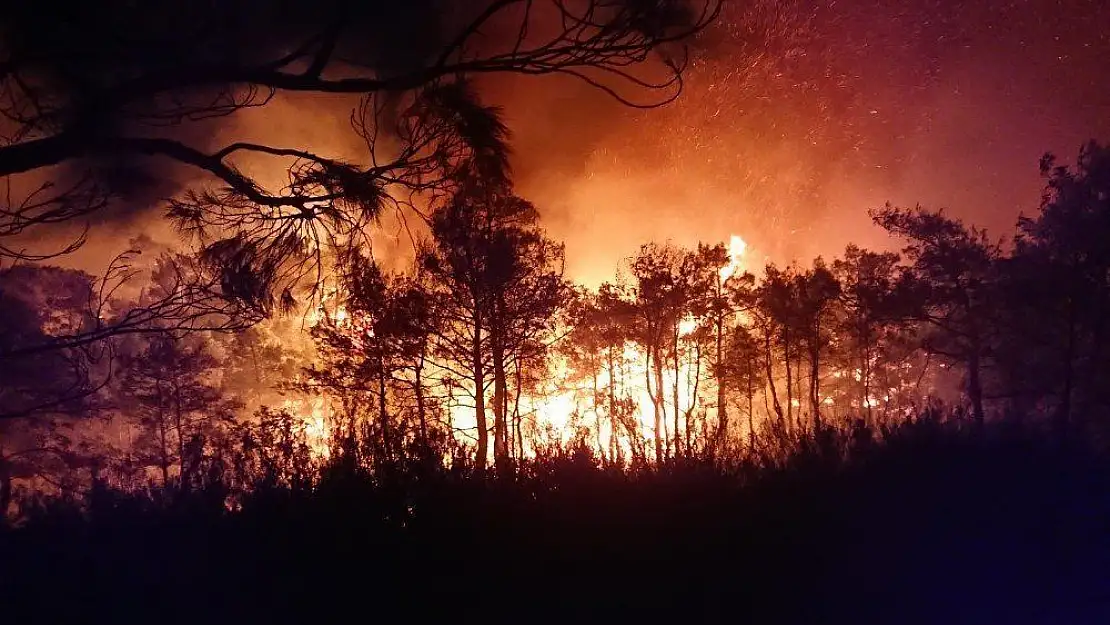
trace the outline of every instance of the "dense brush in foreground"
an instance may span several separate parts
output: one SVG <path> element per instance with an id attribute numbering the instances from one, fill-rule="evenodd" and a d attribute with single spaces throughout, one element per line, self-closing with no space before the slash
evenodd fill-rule
<path id="1" fill-rule="evenodd" d="M 1063 448 L 1025 432 L 1003 427 L 976 434 L 926 419 L 902 426 L 873 445 L 834 435 L 802 441 L 787 461 L 761 467 L 697 461 L 639 472 L 600 467 L 585 453 L 539 459 L 506 474 L 482 479 L 434 467 L 372 474 L 338 461 L 311 488 L 258 488 L 231 514 L 218 487 L 172 498 L 96 492 L 82 508 L 55 506 L 33 515 L 23 527 L 1 534 L 0 610 L 6 623 L 331 623 L 364 622 L 447 623 L 649 623 L 1092 623 L 1110 620 L 1110 459 L 1087 449 Z"/>

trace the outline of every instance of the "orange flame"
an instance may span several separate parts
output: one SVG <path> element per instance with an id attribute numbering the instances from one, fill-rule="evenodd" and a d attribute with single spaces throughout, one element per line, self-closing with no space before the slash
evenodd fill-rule
<path id="1" fill-rule="evenodd" d="M 592 388 L 567 388 L 565 383 L 573 373 L 566 359 L 554 362 L 552 380 L 544 391 L 520 397 L 521 420 L 544 442 L 567 444 L 586 427 L 593 443 L 607 450 L 614 445 L 622 447 L 628 458 L 630 450 L 626 431 L 615 431 L 604 407 L 595 405 Z M 664 371 L 663 401 L 669 427 L 673 427 L 675 410 L 680 416 L 681 423 L 685 415 L 710 408 L 701 402 L 714 396 L 711 380 L 705 379 L 708 370 L 704 363 L 699 372 L 689 358 L 682 358 L 677 371 Z M 626 366 L 622 376 L 625 391 L 630 394 L 635 407 L 633 415 L 637 431 L 650 448 L 654 441 L 654 401 L 645 383 L 648 364 L 646 352 L 631 343 L 625 346 L 623 357 Z M 326 401 L 321 396 L 286 401 L 283 407 L 301 418 L 313 450 L 320 457 L 326 457 L 331 428 Z M 449 405 L 447 411 L 461 441 L 472 445 L 476 421 L 473 407 L 466 402 Z M 726 279 L 742 271 L 747 244 L 739 235 L 731 235 L 728 246 L 729 263 L 720 269 L 721 278 Z M 691 317 L 680 321 L 679 335 L 687 338 L 696 328 L 697 321 Z M 348 314 L 341 305 L 334 305 L 328 313 L 335 322 L 344 323 Z M 606 388 L 609 382 L 607 373 L 602 372 L 597 379 L 598 388 Z M 695 401 L 693 394 L 694 378 L 701 375 L 701 389 Z M 319 320 L 325 313 L 323 307 L 311 316 L 313 321 Z M 526 439 L 524 453 L 529 456 L 534 450 Z M 673 392 L 676 382 L 679 388 L 676 406 Z"/>

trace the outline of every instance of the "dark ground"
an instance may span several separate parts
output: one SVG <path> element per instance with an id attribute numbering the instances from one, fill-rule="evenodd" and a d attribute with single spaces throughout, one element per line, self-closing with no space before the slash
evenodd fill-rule
<path id="1" fill-rule="evenodd" d="M 780 468 L 719 470 L 705 461 L 634 474 L 595 468 L 587 457 L 550 459 L 526 466 L 513 478 L 479 480 L 438 470 L 388 479 L 336 468 L 313 491 L 263 489 L 250 496 L 238 514 L 225 513 L 214 490 L 157 506 L 147 498 L 103 492 L 93 497 L 84 517 L 62 506 L 39 514 L 21 529 L 0 533 L 0 621 L 7 623 L 519 623 L 892 623 L 1074 624 L 1110 622 L 1110 461 L 1088 450 L 1064 450 L 1033 435 L 995 431 L 977 437 L 928 422 L 902 428 L 881 445 L 855 451 L 846 462 L 840 452 L 805 446 Z"/>

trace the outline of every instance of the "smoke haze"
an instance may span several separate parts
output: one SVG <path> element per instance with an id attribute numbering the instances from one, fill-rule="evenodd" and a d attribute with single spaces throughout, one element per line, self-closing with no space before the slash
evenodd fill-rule
<path id="1" fill-rule="evenodd" d="M 1105 82 L 1104 59 L 1110 58 L 1110 12 L 1097 1 L 996 0 L 968 3 L 921 0 L 898 3 L 863 0 L 808 2 L 758 0 L 728 3 L 721 23 L 698 41 L 682 99 L 661 109 L 642 111 L 624 107 L 597 90 L 567 77 L 512 77 L 479 83 L 486 100 L 503 107 L 514 136 L 514 166 L 519 192 L 538 205 L 551 236 L 567 243 L 568 274 L 591 285 L 611 277 L 619 262 L 648 240 L 724 241 L 734 232 L 750 242 L 751 264 L 836 255 L 849 241 L 880 248 L 892 245 L 868 220 L 867 209 L 886 203 L 942 207 L 1001 236 L 1009 232 L 1018 213 L 1035 211 L 1040 198 L 1039 157 L 1049 150 L 1070 161 L 1084 140 L 1110 138 L 1110 91 Z M 272 106 L 245 112 L 211 134 L 212 145 L 229 137 L 311 148 L 324 156 L 360 160 L 366 149 L 348 128 L 352 99 L 281 96 Z M 106 217 L 112 226 L 94 231 L 91 243 L 68 263 L 93 268 L 139 233 L 164 242 L 175 237 L 157 202 L 138 201 Z M 380 255 L 404 258 L 411 247 L 404 225 L 387 218 L 380 235 Z M 157 188 L 165 194 L 198 182 L 191 171 L 161 172 L 171 183 Z M 251 170 L 267 172 L 267 163 L 247 163 Z"/>
<path id="2" fill-rule="evenodd" d="M 1110 138 L 1110 92 L 1104 80 L 1104 59 L 1110 58 L 1110 10 L 1095 2 L 1054 1 L 953 3 L 926 0 L 904 3 L 853 0 L 806 7 L 803 3 L 732 3 L 703 56 L 689 72 L 684 97 L 664 109 L 643 112 L 624 109 L 563 84 L 542 89 L 525 82 L 500 92 L 516 135 L 518 183 L 522 192 L 541 207 L 552 235 L 567 242 L 569 270 L 577 278 L 593 283 L 610 276 L 615 264 L 646 240 L 671 238 L 677 242 L 722 241 L 733 231 L 752 243 L 757 262 L 764 256 L 779 262 L 838 254 L 849 241 L 880 248 L 891 244 L 867 218 L 867 209 L 886 203 L 942 207 L 997 234 L 1009 234 L 1017 214 L 1037 209 L 1041 191 L 1037 162 L 1046 150 L 1070 161 L 1085 140 Z"/>

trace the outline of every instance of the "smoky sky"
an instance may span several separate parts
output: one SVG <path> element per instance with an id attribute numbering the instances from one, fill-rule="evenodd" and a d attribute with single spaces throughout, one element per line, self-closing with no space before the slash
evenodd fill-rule
<path id="1" fill-rule="evenodd" d="M 513 166 L 519 192 L 538 205 L 550 235 L 566 243 L 569 276 L 592 284 L 611 276 L 618 263 L 650 239 L 690 244 L 742 235 L 752 247 L 752 265 L 836 255 L 849 242 L 888 248 L 892 243 L 868 221 L 867 210 L 887 202 L 941 208 L 1004 237 L 1019 214 L 1036 211 L 1041 193 L 1038 160 L 1047 150 L 1071 161 L 1085 140 L 1110 140 L 1110 95 L 1105 66 L 1110 56 L 1110 10 L 1097 0 L 882 1 L 878 0 L 728 0 L 720 22 L 695 42 L 682 97 L 666 107 L 643 111 L 624 107 L 596 89 L 568 77 L 496 76 L 478 81 L 484 100 L 502 107 L 513 134 Z M 220 122 L 203 143 L 219 144 L 229 137 L 312 149 L 327 156 L 359 160 L 365 147 L 349 130 L 350 99 L 284 94 L 271 105 Z M 123 211 L 128 226 L 97 237 L 79 259 L 102 258 L 102 251 L 122 247 L 118 239 L 145 231 L 161 239 L 173 236 L 158 202 L 142 198 Z M 407 244 L 398 227 L 383 227 L 396 244 L 381 248 L 399 253 Z M 187 174 L 173 177 L 178 189 L 203 182 Z M 260 167 L 254 174 L 279 181 L 283 172 Z M 403 40 L 390 42 L 387 48 L 408 46 Z"/>
<path id="2" fill-rule="evenodd" d="M 976 2 L 841 0 L 822 3 L 782 2 L 730 3 L 687 75 L 684 97 L 662 110 L 628 111 L 569 81 L 552 80 L 544 90 L 517 79 L 491 94 L 505 104 L 515 135 L 517 183 L 542 209 L 552 234 L 567 241 L 570 271 L 588 280 L 600 279 L 644 240 L 669 238 L 688 244 L 700 240 L 725 240 L 732 231 L 745 237 L 761 255 L 778 262 L 837 254 L 850 241 L 881 248 L 891 243 L 868 222 L 867 209 L 888 202 L 939 208 L 1007 237 L 1018 214 L 1035 212 L 1041 195 L 1038 161 L 1047 150 L 1071 161 L 1086 139 L 1110 139 L 1110 88 L 1106 81 L 1106 59 L 1110 59 L 1110 9 L 1097 2 L 983 0 Z"/>

